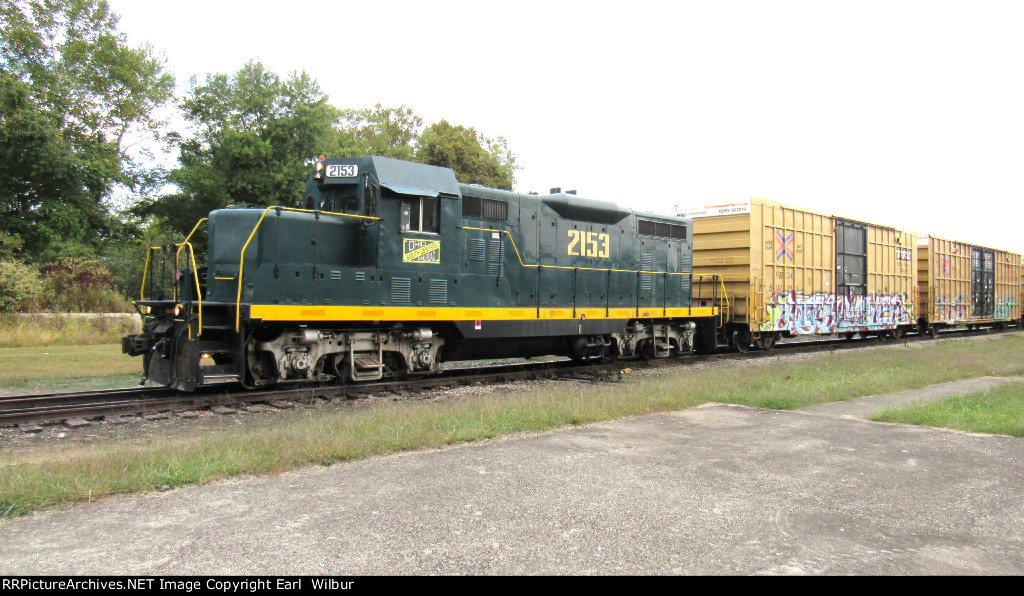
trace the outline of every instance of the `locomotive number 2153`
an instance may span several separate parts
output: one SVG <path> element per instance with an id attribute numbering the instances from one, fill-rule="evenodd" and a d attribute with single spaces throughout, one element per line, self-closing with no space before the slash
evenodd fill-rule
<path id="1" fill-rule="evenodd" d="M 568 256 L 579 256 L 588 257 L 609 258 L 610 254 L 610 239 L 608 234 L 603 233 L 585 232 L 577 230 L 568 230 L 568 235 L 570 239 L 567 252 Z"/>

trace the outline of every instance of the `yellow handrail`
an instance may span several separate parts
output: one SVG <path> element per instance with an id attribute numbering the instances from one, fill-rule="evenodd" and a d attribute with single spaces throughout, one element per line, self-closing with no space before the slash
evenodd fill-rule
<path id="1" fill-rule="evenodd" d="M 236 302 L 236 332 L 240 330 L 240 308 L 244 267 L 244 259 L 245 253 L 266 215 L 271 210 L 275 210 L 305 213 L 319 213 L 325 215 L 331 215 L 361 219 L 372 220 L 380 220 L 380 217 L 364 216 L 340 213 L 281 207 L 277 206 L 272 206 L 264 209 L 257 223 L 250 234 L 241 251 L 238 278 L 238 286 Z"/>
<path id="2" fill-rule="evenodd" d="M 201 336 L 202 330 L 202 294 L 199 281 L 193 248 L 191 244 L 186 242 L 179 246 L 178 254 L 184 246 L 188 246 L 189 252 L 189 256 L 191 261 L 194 278 L 196 285 L 196 289 L 198 305 L 198 328 L 196 336 Z M 191 326 L 189 323 L 189 339 L 192 340 L 191 330 Z"/>
<path id="3" fill-rule="evenodd" d="M 713 277 L 717 277 L 722 293 L 724 308 L 720 308 L 720 318 L 721 324 L 718 326 L 723 328 L 725 324 L 731 316 L 731 304 L 726 289 L 724 276 L 719 276 L 713 275 Z"/>
<path id="4" fill-rule="evenodd" d="M 152 253 L 155 250 L 162 250 L 165 248 L 161 246 L 157 246 L 155 247 L 150 247 L 147 252 L 147 256 L 142 283 L 140 294 L 140 302 L 145 300 L 144 290 L 145 292 L 146 281 L 148 277 L 148 271 Z"/>
<path id="5" fill-rule="evenodd" d="M 208 221 L 208 218 L 202 218 L 197 222 L 192 230 L 181 244 L 175 244 L 178 248 L 175 255 L 175 270 L 179 268 L 180 253 L 187 244 L 191 252 L 192 249 L 189 241 L 193 235 L 203 223 Z M 177 302 L 177 285 L 175 285 L 175 291 L 174 298 Z M 192 260 L 193 266 L 194 271 L 195 267 L 194 253 Z M 197 281 L 197 292 L 198 290 L 198 279 Z"/>

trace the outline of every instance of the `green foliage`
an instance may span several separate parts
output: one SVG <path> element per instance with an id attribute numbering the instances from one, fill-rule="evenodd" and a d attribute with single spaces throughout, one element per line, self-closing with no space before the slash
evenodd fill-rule
<path id="1" fill-rule="evenodd" d="M 415 115 L 411 109 L 403 105 L 396 108 L 385 108 L 377 103 L 374 109 L 352 110 L 342 110 L 342 127 L 338 134 L 338 149 L 336 155 L 342 157 L 360 157 L 366 155 L 375 155 L 406 160 L 414 160 L 415 144 L 423 125 L 422 119 Z"/>
<path id="2" fill-rule="evenodd" d="M 114 280 L 112 272 L 96 260 L 66 257 L 58 261 L 43 266 L 42 270 L 46 278 L 47 290 L 43 305 L 46 310 L 57 312 L 128 312 L 132 310 L 130 304 L 114 287 Z"/>
<path id="3" fill-rule="evenodd" d="M 125 137 L 132 132 L 144 131 L 156 134 L 162 124 L 152 116 L 154 108 L 170 100 L 175 82 L 148 48 L 130 48 L 116 29 L 118 19 L 103 0 L 6 0 L 0 4 L 0 163 L 0 225 L 23 238 L 27 250 L 36 255 L 54 239 L 93 246 L 118 225 L 101 201 L 119 184 L 135 189 L 155 182 L 152 171 L 125 151 Z"/>
<path id="4" fill-rule="evenodd" d="M 39 309 L 45 289 L 45 285 L 37 268 L 32 265 L 9 259 L 1 259 L 0 264 L 0 312 L 35 311 Z"/>
<path id="5" fill-rule="evenodd" d="M 511 190 L 516 167 L 514 155 L 509 151 L 506 140 L 502 137 L 492 140 L 479 133 L 473 128 L 450 124 L 445 119 L 426 128 L 419 138 L 415 155 L 416 161 L 453 169 L 459 181 L 465 183 L 475 183 L 494 188 Z"/>
<path id="6" fill-rule="evenodd" d="M 183 114 L 197 129 L 196 136 L 179 141 L 180 166 L 169 173 L 169 181 L 178 186 L 179 192 L 159 198 L 141 212 L 158 216 L 173 229 L 184 235 L 211 210 L 235 204 L 296 206 L 301 200 L 308 169 L 303 160 L 316 154 L 335 133 L 334 125 L 340 116 L 339 110 L 331 106 L 315 81 L 305 73 L 294 73 L 285 81 L 258 62 L 249 62 L 233 75 L 209 73 L 203 85 L 193 78 L 191 91 L 182 103 Z"/>
<path id="7" fill-rule="evenodd" d="M 0 259 L 10 259 L 21 252 L 24 242 L 19 236 L 0 230 Z"/>

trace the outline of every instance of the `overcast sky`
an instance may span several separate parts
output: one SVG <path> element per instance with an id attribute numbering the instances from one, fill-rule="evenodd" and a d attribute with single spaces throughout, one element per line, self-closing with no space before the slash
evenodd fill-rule
<path id="1" fill-rule="evenodd" d="M 750 196 L 1023 253 L 1024 169 L 1024 2 L 871 1 L 837 2 L 702 1 L 562 2 L 332 1 L 288 3 L 263 0 L 180 0 L 170 3 L 109 0 L 133 46 L 148 43 L 164 56 L 183 93 L 191 76 L 234 71 L 253 58 L 282 75 L 303 69 L 316 79 L 337 107 L 407 106 L 429 123 L 443 119 L 507 139 L 518 160 L 516 190 L 546 192 L 551 186 L 578 190 L 580 195 L 656 212 L 741 201 Z"/>

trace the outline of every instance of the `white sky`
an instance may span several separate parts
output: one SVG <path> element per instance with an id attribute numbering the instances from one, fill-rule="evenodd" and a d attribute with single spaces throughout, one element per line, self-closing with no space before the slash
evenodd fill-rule
<path id="1" fill-rule="evenodd" d="M 110 0 L 132 45 L 151 44 L 178 78 L 179 92 L 187 90 L 189 77 L 214 72 L 234 73 L 251 58 L 282 75 L 304 68 L 340 108 L 407 105 L 428 124 L 443 118 L 507 140 L 520 165 L 515 190 L 545 192 L 553 186 L 640 209 L 669 213 L 675 209 L 741 201 L 751 196 L 1017 252 L 1024 252 L 1024 168 L 1024 3 L 1017 1 L 666 1 L 510 2 L 336 1 L 286 3 L 264 0 L 179 0 L 169 3 Z"/>

